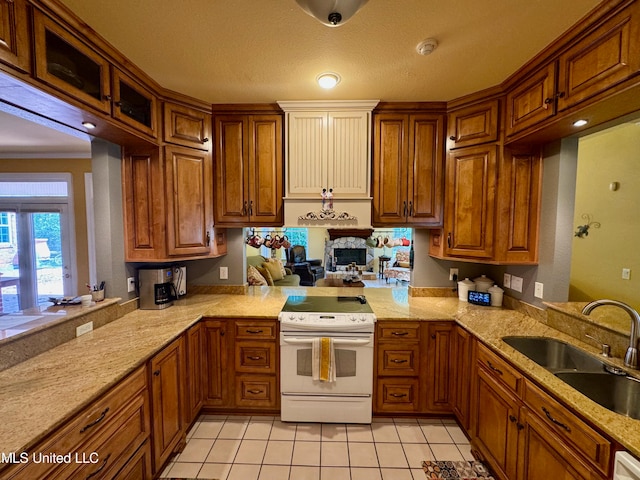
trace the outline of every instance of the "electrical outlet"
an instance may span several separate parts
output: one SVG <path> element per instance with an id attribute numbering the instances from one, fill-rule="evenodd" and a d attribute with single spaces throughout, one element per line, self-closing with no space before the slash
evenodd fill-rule
<path id="1" fill-rule="evenodd" d="M 92 331 L 93 329 L 93 322 L 91 321 L 89 322 L 84 324 L 77 327 L 76 328 L 76 337 L 78 337 L 82 335 Z"/>
<path id="2" fill-rule="evenodd" d="M 521 277 L 513 276 L 512 274 L 511 279 L 511 288 L 515 291 L 521 293 L 522 293 L 523 289 L 523 278 Z"/>
<path id="3" fill-rule="evenodd" d="M 504 288 L 511 288 L 511 275 L 505 272 L 503 280 L 503 284 Z"/>
<path id="4" fill-rule="evenodd" d="M 135 277 L 128 277 L 127 280 L 127 292 L 130 293 L 135 291 L 136 286 Z"/>
<path id="5" fill-rule="evenodd" d="M 622 279 L 627 280 L 629 280 L 630 279 L 631 269 L 627 268 L 623 268 L 622 271 Z"/>
<path id="6" fill-rule="evenodd" d="M 450 268 L 449 276 L 449 280 L 451 281 L 455 280 L 460 277 L 458 276 L 459 270 L 456 268 Z M 454 277 L 455 274 L 455 279 Z"/>
<path id="7" fill-rule="evenodd" d="M 535 282 L 534 285 L 534 297 L 542 299 L 543 297 L 543 283 L 539 282 Z"/>
<path id="8" fill-rule="evenodd" d="M 224 280 L 228 279 L 228 267 L 220 267 L 219 270 L 219 275 L 220 279 Z"/>

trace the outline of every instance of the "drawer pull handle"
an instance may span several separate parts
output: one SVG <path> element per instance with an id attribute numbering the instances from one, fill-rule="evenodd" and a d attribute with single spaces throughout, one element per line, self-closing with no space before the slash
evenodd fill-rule
<path id="1" fill-rule="evenodd" d="M 568 432 L 571 432 L 571 429 L 566 425 L 559 421 L 554 418 L 553 417 L 549 411 L 544 407 L 542 407 L 542 410 L 545 414 L 548 419 L 553 423 L 562 428 Z"/>
<path id="2" fill-rule="evenodd" d="M 108 406 L 101 414 L 97 419 L 83 427 L 80 431 L 80 433 L 84 433 L 85 431 L 101 422 L 106 416 L 109 410 Z"/>
<path id="3" fill-rule="evenodd" d="M 154 377 L 155 376 L 159 376 L 160 375 L 160 371 L 159 369 L 153 372 Z"/>
<path id="4" fill-rule="evenodd" d="M 263 333 L 263 330 L 246 330 L 246 333 L 253 334 L 258 334 Z"/>
<path id="5" fill-rule="evenodd" d="M 517 420 L 517 418 L 513 415 L 509 415 L 509 420 L 512 422 L 516 422 Z"/>
<path id="6" fill-rule="evenodd" d="M 263 390 L 260 390 L 255 389 L 251 390 L 248 390 L 248 393 L 255 394 L 259 394 L 263 393 Z"/>
<path id="7" fill-rule="evenodd" d="M 392 335 L 399 336 L 404 336 L 408 335 L 408 332 L 404 331 L 405 332 L 392 332 Z"/>
<path id="8" fill-rule="evenodd" d="M 260 360 L 264 358 L 265 357 L 259 356 L 248 356 L 248 359 L 253 360 Z"/>
<path id="9" fill-rule="evenodd" d="M 93 477 L 99 474 L 106 466 L 108 462 L 111 455 L 111 453 L 109 453 L 102 463 L 102 465 L 95 471 L 91 473 L 85 477 L 85 480 L 88 480 Z"/>
<path id="10" fill-rule="evenodd" d="M 390 394 L 391 397 L 398 398 L 402 398 L 407 396 L 407 394 Z"/>
<path id="11" fill-rule="evenodd" d="M 489 368 L 493 371 L 499 374 L 499 375 L 503 375 L 503 372 L 499 369 L 493 366 L 491 362 L 487 360 L 486 362 Z"/>
<path id="12" fill-rule="evenodd" d="M 394 359 L 390 361 L 397 364 L 403 363 L 405 363 L 408 361 L 405 359 Z"/>

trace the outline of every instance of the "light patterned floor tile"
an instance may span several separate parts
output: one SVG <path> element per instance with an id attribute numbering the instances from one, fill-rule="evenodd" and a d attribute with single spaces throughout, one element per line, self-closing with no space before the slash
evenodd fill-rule
<path id="1" fill-rule="evenodd" d="M 259 480 L 286 480 L 289 478 L 290 468 L 292 468 L 288 465 L 263 465 L 260 472 Z"/>
<path id="2" fill-rule="evenodd" d="M 319 442 L 296 441 L 294 445 L 292 465 L 305 466 L 320 466 L 320 449 L 321 443 Z"/>
<path id="3" fill-rule="evenodd" d="M 258 480 L 260 469 L 260 465 L 234 464 L 231 469 L 227 478 L 227 480 Z"/>
<path id="4" fill-rule="evenodd" d="M 347 425 L 347 437 L 349 442 L 374 442 L 371 426 L 369 425 L 351 425 Z"/>
<path id="5" fill-rule="evenodd" d="M 427 460 L 436 460 L 433 454 L 431 451 L 430 446 L 426 444 L 410 443 L 402 444 L 403 449 L 410 468 L 417 468 L 422 465 L 422 461 Z"/>
<path id="6" fill-rule="evenodd" d="M 277 421 L 274 421 L 270 434 L 269 440 L 294 440 L 296 432 L 297 426 L 295 423 L 289 423 Z"/>
<path id="7" fill-rule="evenodd" d="M 321 424 L 317 423 L 302 423 L 297 426 L 295 441 L 321 441 Z"/>
<path id="8" fill-rule="evenodd" d="M 321 461 L 320 465 L 323 467 L 327 466 L 340 467 L 342 466 L 347 467 L 349 466 L 349 454 L 347 442 L 323 442 L 321 446 Z"/>
<path id="9" fill-rule="evenodd" d="M 170 477 L 181 478 L 196 478 L 202 466 L 202 463 L 191 463 L 175 462 L 172 467 L 169 473 Z"/>
<path id="10" fill-rule="evenodd" d="M 269 439 L 270 434 L 272 426 L 272 422 L 265 421 L 261 421 L 255 422 L 252 421 L 248 426 L 244 434 L 244 439 L 261 439 L 265 440 Z"/>
<path id="11" fill-rule="evenodd" d="M 202 439 L 192 438 L 187 443 L 183 451 L 179 454 L 175 460 L 177 462 L 198 462 L 203 463 L 209 454 L 214 444 L 215 440 L 211 439 Z"/>
<path id="12" fill-rule="evenodd" d="M 413 475 L 409 469 L 399 469 L 385 468 L 381 468 L 382 480 L 413 480 Z"/>
<path id="13" fill-rule="evenodd" d="M 223 426 L 217 438 L 228 439 L 242 439 L 248 425 L 248 421 L 237 420 L 227 420 Z"/>
<path id="14" fill-rule="evenodd" d="M 430 447 L 436 460 L 446 461 L 447 460 L 456 461 L 460 461 L 465 460 L 455 444 L 431 444 Z"/>
<path id="15" fill-rule="evenodd" d="M 349 450 L 350 465 L 353 467 L 379 467 L 375 447 L 373 443 L 363 443 L 349 442 L 348 446 Z"/>
<path id="16" fill-rule="evenodd" d="M 326 467 L 322 466 L 320 472 L 320 480 L 351 480 L 350 471 L 349 467 Z"/>
<path id="17" fill-rule="evenodd" d="M 446 425 L 446 428 L 449 434 L 452 438 L 455 444 L 465 444 L 470 443 L 468 439 L 461 428 L 456 425 Z"/>
<path id="18" fill-rule="evenodd" d="M 415 424 L 419 423 L 417 418 L 407 417 L 398 417 L 393 419 L 396 424 Z"/>
<path id="19" fill-rule="evenodd" d="M 197 478 L 211 480 L 211 479 L 222 480 L 226 480 L 233 464 L 209 463 L 205 463 L 199 473 Z"/>
<path id="20" fill-rule="evenodd" d="M 448 429 L 444 425 L 440 424 L 441 425 L 421 425 L 421 428 L 428 443 L 442 443 L 449 444 L 454 442 L 450 435 Z"/>
<path id="21" fill-rule="evenodd" d="M 320 439 L 324 442 L 347 442 L 347 435 L 346 426 L 343 424 L 323 424 L 321 429 L 322 433 L 322 438 Z"/>
<path id="22" fill-rule="evenodd" d="M 471 447 L 468 443 L 466 444 L 456 444 L 457 447 L 464 459 L 468 461 L 474 461 L 475 459 L 471 451 Z"/>
<path id="23" fill-rule="evenodd" d="M 289 478 L 293 480 L 320 480 L 320 467 L 296 466 L 292 466 L 291 469 Z"/>
<path id="24" fill-rule="evenodd" d="M 209 454 L 206 459 L 206 462 L 215 463 L 233 463 L 238 449 L 241 443 L 241 440 L 217 439 L 214 444 Z"/>
<path id="25" fill-rule="evenodd" d="M 382 480 L 381 473 L 379 468 L 353 468 L 353 466 L 350 470 L 351 476 L 351 480 Z"/>
<path id="26" fill-rule="evenodd" d="M 408 468 L 409 466 L 407 463 L 402 445 L 398 443 L 391 444 L 387 443 L 377 443 L 376 448 L 379 464 L 381 468 Z"/>
<path id="27" fill-rule="evenodd" d="M 375 417 L 372 419 L 372 423 L 394 423 L 394 422 L 393 418 L 389 417 Z"/>
<path id="28" fill-rule="evenodd" d="M 442 419 L 436 418 L 418 418 L 420 419 L 417 419 L 419 425 L 443 425 L 443 423 Z"/>
<path id="29" fill-rule="evenodd" d="M 381 442 L 386 442 L 399 443 L 400 439 L 397 432 L 396 427 L 394 423 L 382 423 L 378 424 L 372 424 L 371 428 L 374 440 L 376 443 Z"/>
<path id="30" fill-rule="evenodd" d="M 421 428 L 418 424 L 401 424 L 396 424 L 396 428 L 401 441 L 401 442 L 406 443 L 426 443 L 426 439 Z"/>
<path id="31" fill-rule="evenodd" d="M 292 441 L 272 441 L 270 440 L 267 445 L 265 455 L 263 460 L 263 464 L 272 465 L 291 465 L 294 442 Z"/>
<path id="32" fill-rule="evenodd" d="M 263 459 L 267 444 L 267 440 L 242 440 L 234 461 L 234 463 L 253 464 L 261 464 Z"/>
<path id="33" fill-rule="evenodd" d="M 224 425 L 224 420 L 204 420 L 199 422 L 198 423 L 198 427 L 193 431 L 192 436 L 194 438 L 204 438 L 213 439 L 217 438 Z"/>

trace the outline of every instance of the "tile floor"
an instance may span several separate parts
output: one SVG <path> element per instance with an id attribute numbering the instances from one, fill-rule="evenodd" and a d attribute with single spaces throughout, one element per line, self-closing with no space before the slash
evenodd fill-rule
<path id="1" fill-rule="evenodd" d="M 236 480 L 426 480 L 420 464 L 424 460 L 473 460 L 467 438 L 453 419 L 376 418 L 371 425 L 300 423 L 283 423 L 276 417 L 251 417 L 202 415 L 187 434 L 188 442 L 183 452 L 174 457 L 163 473 L 162 477 Z"/>

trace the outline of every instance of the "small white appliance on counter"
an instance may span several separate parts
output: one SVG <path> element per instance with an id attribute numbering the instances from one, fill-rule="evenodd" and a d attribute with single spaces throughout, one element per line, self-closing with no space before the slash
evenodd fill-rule
<path id="1" fill-rule="evenodd" d="M 173 266 L 173 282 L 175 286 L 175 293 L 178 298 L 186 295 L 187 291 L 186 270 L 186 266 Z"/>
<path id="2" fill-rule="evenodd" d="M 628 453 L 623 451 L 618 451 L 615 456 L 614 473 L 613 480 L 640 480 L 640 461 L 636 459 Z"/>
<path id="3" fill-rule="evenodd" d="M 303 422 L 371 423 L 372 415 L 374 336 L 376 318 L 364 295 L 349 297 L 289 296 L 279 316 L 280 326 L 281 380 L 281 421 Z M 333 338 L 336 377 L 334 381 L 313 380 L 312 372 L 312 344 L 319 338 Z"/>

